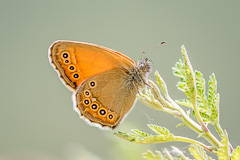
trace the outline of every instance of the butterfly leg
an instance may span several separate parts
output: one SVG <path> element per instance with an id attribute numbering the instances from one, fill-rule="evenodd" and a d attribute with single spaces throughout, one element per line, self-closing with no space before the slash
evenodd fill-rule
<path id="1" fill-rule="evenodd" d="M 136 85 L 135 84 L 134 82 L 133 85 L 134 87 L 137 91 L 139 95 L 140 93 Z"/>

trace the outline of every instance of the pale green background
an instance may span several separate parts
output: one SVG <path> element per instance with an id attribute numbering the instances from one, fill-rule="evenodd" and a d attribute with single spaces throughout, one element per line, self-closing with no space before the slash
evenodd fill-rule
<path id="1" fill-rule="evenodd" d="M 72 109 L 71 93 L 59 80 L 56 73 L 48 62 L 47 49 L 52 42 L 60 39 L 81 41 L 99 44 L 121 52 L 135 60 L 140 59 L 142 51 L 149 52 L 162 40 L 168 43 L 160 47 L 149 56 L 154 62 L 154 70 L 158 69 L 168 86 L 171 96 L 176 99 L 185 97 L 175 86 L 178 79 L 172 75 L 171 68 L 180 57 L 180 47 L 183 43 L 188 51 L 194 69 L 202 71 L 206 79 L 214 71 L 218 81 L 218 90 L 221 96 L 220 109 L 220 121 L 223 128 L 227 130 L 233 147 L 240 143 L 239 132 L 239 118 L 240 108 L 239 104 L 240 32 L 240 1 L 211 0 L 207 1 L 179 0 L 137 0 L 105 1 L 75 0 L 63 1 L 43 0 L 39 1 L 15 0 L 6 1 L 0 0 L 0 46 L 1 64 L 0 71 L 1 75 L 0 86 L 0 160 L 33 159 L 65 160 L 86 159 L 78 157 L 83 156 L 84 148 L 104 160 L 141 159 L 141 153 L 149 149 L 156 149 L 160 150 L 170 145 L 176 145 L 183 150 L 187 149 L 189 145 L 184 143 L 178 144 L 174 143 L 153 145 L 139 145 L 121 140 L 108 131 L 103 131 L 85 124 Z M 155 111 L 137 102 L 135 107 L 122 124 L 115 131 L 128 131 L 132 128 L 137 128 L 150 133 L 145 125 L 152 123 L 169 128 L 175 135 L 189 136 L 195 138 L 196 134 L 184 127 L 174 128 L 180 122 L 173 117 L 162 112 Z"/>

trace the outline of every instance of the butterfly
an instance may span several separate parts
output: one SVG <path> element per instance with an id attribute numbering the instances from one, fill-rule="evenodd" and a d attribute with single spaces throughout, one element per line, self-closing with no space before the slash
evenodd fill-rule
<path id="1" fill-rule="evenodd" d="M 60 40 L 53 43 L 49 48 L 49 60 L 51 65 L 58 74 L 60 79 L 66 87 L 67 86 L 73 93 L 73 107 L 82 119 L 86 120 L 89 124 L 103 129 L 106 128 L 114 129 L 124 118 L 133 106 L 136 99 L 136 94 L 141 90 L 145 88 L 148 83 L 148 76 L 152 69 L 152 61 L 147 58 L 142 58 L 136 63 L 125 55 L 113 50 L 99 45 L 82 42 Z"/>

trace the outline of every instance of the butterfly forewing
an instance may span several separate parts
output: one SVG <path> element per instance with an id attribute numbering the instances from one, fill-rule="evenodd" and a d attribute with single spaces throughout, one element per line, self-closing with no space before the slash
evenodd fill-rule
<path id="1" fill-rule="evenodd" d="M 120 68 L 130 68 L 135 64 L 132 60 L 126 56 L 120 53 L 110 49 L 97 45 L 87 43 L 70 41 L 55 41 L 49 48 L 49 59 L 51 63 L 54 68 L 58 73 L 60 78 L 65 85 L 72 90 L 75 91 L 78 86 L 86 79 L 99 74 L 113 69 Z"/>

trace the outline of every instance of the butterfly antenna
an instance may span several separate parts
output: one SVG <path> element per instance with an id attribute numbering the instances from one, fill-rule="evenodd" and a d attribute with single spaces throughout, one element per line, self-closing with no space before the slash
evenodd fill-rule
<path id="1" fill-rule="evenodd" d="M 152 53 L 160 46 L 165 43 L 166 43 L 166 41 L 162 41 L 164 42 L 159 43 L 156 47 L 152 49 L 152 51 L 144 55 L 146 56 Z"/>
<path id="2" fill-rule="evenodd" d="M 141 57 L 142 60 L 143 58 L 146 53 L 143 51 Z"/>

